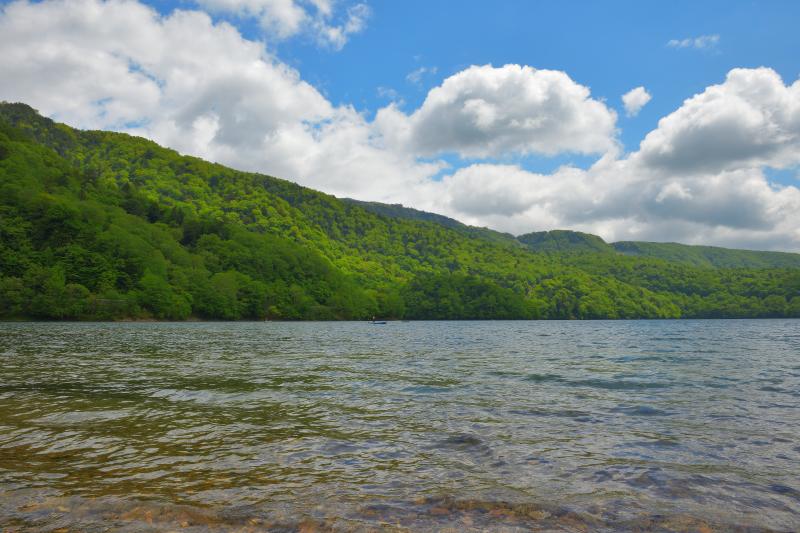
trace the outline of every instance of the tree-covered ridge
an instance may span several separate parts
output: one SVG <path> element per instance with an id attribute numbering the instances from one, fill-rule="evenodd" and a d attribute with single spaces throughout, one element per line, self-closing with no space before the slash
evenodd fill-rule
<path id="1" fill-rule="evenodd" d="M 672 262 L 679 262 L 695 266 L 717 268 L 800 268 L 800 254 L 783 252 L 741 250 L 707 246 L 649 242 L 623 241 L 611 244 L 617 252 L 627 255 L 656 258 Z"/>
<path id="2" fill-rule="evenodd" d="M 606 243 L 600 236 L 568 230 L 551 230 L 520 235 L 516 239 L 535 252 L 591 253 L 614 253 L 631 256 L 661 259 L 666 261 L 708 268 L 800 268 L 800 254 L 795 253 L 731 249 L 711 246 L 688 245 L 676 243 L 665 243 L 630 241 Z"/>
<path id="3" fill-rule="evenodd" d="M 707 279 L 690 266 L 673 274 L 693 281 L 684 285 L 679 278 L 660 285 L 613 268 L 641 265 L 669 272 L 669 262 L 613 256 L 610 264 L 583 264 L 568 255 L 534 253 L 509 236 L 480 228 L 454 227 L 410 216 L 398 217 L 261 174 L 239 172 L 165 149 L 147 140 L 113 132 L 80 131 L 49 121 L 24 104 L 0 104 L 0 317 L 100 319 L 137 318 L 294 319 L 363 319 L 374 315 L 401 318 L 635 318 L 701 316 L 708 312 L 734 317 L 721 295 L 755 298 L 747 316 L 773 316 L 779 299 L 785 316 L 797 312 L 798 286 L 790 271 L 721 271 Z M 755 279 L 763 290 L 754 296 L 736 280 Z"/>
<path id="4" fill-rule="evenodd" d="M 402 204 L 387 204 L 379 202 L 375 202 L 363 201 L 350 198 L 340 198 L 345 203 L 356 205 L 376 214 L 383 215 L 393 218 L 402 218 L 412 220 L 420 220 L 434 222 L 440 225 L 456 229 L 467 229 L 470 227 L 461 222 L 452 218 L 437 214 L 403 206 Z"/>
<path id="5" fill-rule="evenodd" d="M 341 198 L 344 202 L 359 206 L 373 213 L 393 218 L 433 222 L 439 225 L 458 230 L 466 235 L 482 237 L 482 238 L 516 245 L 515 237 L 508 233 L 504 233 L 482 227 L 469 226 L 457 220 L 438 214 L 423 211 L 403 206 L 402 204 L 388 204 L 377 202 L 360 201 L 348 198 Z"/>
<path id="6" fill-rule="evenodd" d="M 678 262 L 671 263 L 658 259 L 602 254 L 573 254 L 563 256 L 564 262 L 595 276 L 608 277 L 661 294 L 668 294 L 671 300 L 681 311 L 683 317 L 722 318 L 775 317 L 800 317 L 800 268 L 777 268 L 765 269 L 743 268 L 700 268 Z"/>
<path id="7" fill-rule="evenodd" d="M 615 249 L 598 236 L 581 232 L 566 230 L 553 230 L 549 231 L 534 232 L 517 236 L 518 240 L 531 250 L 538 252 L 580 252 L 613 253 Z"/>

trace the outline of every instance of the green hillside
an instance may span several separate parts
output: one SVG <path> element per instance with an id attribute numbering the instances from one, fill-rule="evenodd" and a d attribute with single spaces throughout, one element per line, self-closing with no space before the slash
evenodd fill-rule
<path id="1" fill-rule="evenodd" d="M 538 252 L 590 253 L 616 253 L 630 256 L 660 259 L 671 262 L 707 268 L 800 268 L 800 254 L 783 252 L 741 250 L 707 246 L 688 245 L 676 243 L 668 243 L 624 241 L 607 244 L 600 236 L 567 230 L 551 230 L 520 235 L 516 238 L 531 250 Z"/>
<path id="2" fill-rule="evenodd" d="M 388 204 L 377 202 L 362 201 L 349 198 L 342 198 L 341 200 L 346 203 L 358 206 L 373 213 L 386 216 L 393 218 L 401 218 L 409 220 L 430 221 L 449 228 L 465 230 L 470 227 L 457 220 L 441 215 L 406 207 L 401 204 Z"/>
<path id="3" fill-rule="evenodd" d="M 674 262 L 679 262 L 702 267 L 727 268 L 800 268 L 800 254 L 780 252 L 740 250 L 708 246 L 689 245 L 674 243 L 636 242 L 624 241 L 611 244 L 613 248 L 620 253 L 627 255 L 656 258 Z"/>
<path id="4" fill-rule="evenodd" d="M 432 222 L 445 227 L 456 230 L 465 235 L 517 245 L 516 238 L 512 235 L 485 228 L 470 226 L 452 218 L 403 206 L 402 204 L 389 204 L 363 201 L 347 198 L 341 198 L 343 202 L 358 206 L 373 213 L 393 218 Z"/>
<path id="5" fill-rule="evenodd" d="M 553 230 L 549 231 L 535 232 L 518 236 L 517 239 L 532 251 L 541 252 L 583 252 L 606 253 L 613 253 L 614 249 L 601 238 L 595 235 L 573 231 L 565 230 Z"/>
<path id="6" fill-rule="evenodd" d="M 800 316 L 800 269 L 702 269 L 656 259 L 628 257 L 617 254 L 543 254 L 533 252 L 506 234 L 381 210 L 317 192 L 277 178 L 238 171 L 179 154 L 144 139 L 111 132 L 76 130 L 44 118 L 24 104 L 0 104 L 0 317 L 7 319 L 187 319 L 362 319 L 374 316 L 401 318 L 643 318 L 693 316 Z"/>

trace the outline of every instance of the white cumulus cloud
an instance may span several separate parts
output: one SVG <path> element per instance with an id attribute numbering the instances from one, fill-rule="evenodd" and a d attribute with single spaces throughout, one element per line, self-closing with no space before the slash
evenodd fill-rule
<path id="1" fill-rule="evenodd" d="M 686 100 L 679 109 L 660 120 L 657 129 L 649 133 L 641 144 L 641 156 L 649 166 L 671 172 L 682 173 L 710 171 L 715 172 L 738 167 L 757 167 L 765 165 L 777 168 L 785 168 L 800 163 L 800 80 L 787 86 L 773 69 L 766 68 L 731 70 L 722 84 L 710 86 L 705 91 Z"/>
<path id="2" fill-rule="evenodd" d="M 634 161 L 617 159 L 598 164 L 587 170 L 565 167 L 546 175 L 530 172 L 513 165 L 475 164 L 445 177 L 429 194 L 436 198 L 439 211 L 473 224 L 484 225 L 518 234 L 541 229 L 568 228 L 599 234 L 608 240 L 653 240 L 759 248 L 800 249 L 800 191 L 795 187 L 771 188 L 760 171 L 746 170 L 698 176 L 690 180 L 660 177 Z"/>
<path id="3" fill-rule="evenodd" d="M 415 153 L 429 155 L 452 151 L 464 157 L 488 157 L 499 153 L 540 154 L 552 155 L 560 152 L 601 153 L 614 148 L 616 114 L 601 101 L 591 98 L 589 89 L 577 83 L 562 71 L 538 70 L 528 66 L 510 65 L 499 67 L 486 65 L 470 67 L 444 80 L 442 84 L 430 91 L 421 107 L 409 116 L 392 107 L 379 112 L 378 122 L 384 123 L 396 141 Z"/>
<path id="4" fill-rule="evenodd" d="M 644 87 L 640 86 L 631 90 L 622 96 L 622 100 L 626 111 L 626 115 L 630 117 L 636 116 L 645 105 L 650 101 L 652 97 Z"/>

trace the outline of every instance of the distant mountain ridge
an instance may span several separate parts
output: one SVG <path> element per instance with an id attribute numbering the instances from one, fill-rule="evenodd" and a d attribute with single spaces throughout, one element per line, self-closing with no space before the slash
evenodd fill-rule
<path id="1" fill-rule="evenodd" d="M 364 201 L 347 198 L 340 198 L 343 202 L 358 206 L 366 210 L 379 215 L 394 218 L 430 222 L 455 230 L 468 235 L 477 236 L 491 240 L 517 244 L 516 239 L 512 234 L 498 231 L 483 227 L 469 226 L 453 218 L 404 206 L 400 204 L 389 204 L 378 202 Z"/>
<path id="2" fill-rule="evenodd" d="M 615 250 L 626 255 L 656 258 L 703 267 L 730 268 L 800 268 L 800 254 L 787 252 L 743 250 L 701 245 L 690 245 L 675 243 L 620 241 L 611 244 Z"/>
<path id="3" fill-rule="evenodd" d="M 800 268 L 800 254 L 787 252 L 740 250 L 709 246 L 672 243 L 625 241 L 606 243 L 600 236 L 567 230 L 552 230 L 521 235 L 516 238 L 532 250 L 540 252 L 576 252 L 617 253 L 630 256 L 654 258 L 700 267 L 717 268 Z"/>
<path id="4" fill-rule="evenodd" d="M 605 253 L 614 253 L 614 248 L 608 244 L 599 236 L 570 230 L 552 230 L 524 234 L 517 237 L 518 240 L 531 250 L 539 252 L 582 252 Z"/>
<path id="5" fill-rule="evenodd" d="M 449 217 L 404 206 L 401 204 L 388 204 L 379 202 L 363 201 L 350 198 L 340 198 L 343 202 L 355 205 L 377 214 L 390 217 L 433 222 L 454 229 L 464 229 L 470 227 L 457 220 Z"/>
<path id="6" fill-rule="evenodd" d="M 0 319 L 205 319 L 360 320 L 374 316 L 411 319 L 587 319 L 800 316 L 800 269 L 794 267 L 797 254 L 729 251 L 653 243 L 627 243 L 622 251 L 596 236 L 566 231 L 540 232 L 518 237 L 484 228 L 471 227 L 449 218 L 400 206 L 340 199 L 275 177 L 239 171 L 180 154 L 148 140 L 114 132 L 78 130 L 43 117 L 27 105 L 0 103 Z M 719 268 L 694 265 L 705 260 Z"/>
<path id="7" fill-rule="evenodd" d="M 554 230 L 525 233 L 514 238 L 511 234 L 498 232 L 494 230 L 466 225 L 456 219 L 399 205 L 344 199 L 343 201 L 357 205 L 377 214 L 391 217 L 434 222 L 443 226 L 469 233 L 477 234 L 501 240 L 515 240 L 534 252 L 592 253 L 617 253 L 631 256 L 655 258 L 699 267 L 718 268 L 800 268 L 800 253 L 744 250 L 702 245 L 690 245 L 667 242 L 624 241 L 608 243 L 596 235 L 570 230 Z"/>

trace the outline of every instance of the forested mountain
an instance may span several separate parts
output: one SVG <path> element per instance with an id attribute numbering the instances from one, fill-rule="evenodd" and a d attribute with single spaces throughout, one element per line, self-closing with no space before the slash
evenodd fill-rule
<path id="1" fill-rule="evenodd" d="M 416 220 L 434 222 L 443 226 L 455 229 L 468 230 L 470 227 L 457 220 L 441 215 L 406 207 L 401 204 L 388 204 L 377 202 L 362 201 L 349 198 L 341 198 L 343 202 L 361 207 L 368 211 L 393 218 L 401 218 L 411 220 Z M 515 237 L 509 235 L 512 239 Z"/>
<path id="2" fill-rule="evenodd" d="M 521 235 L 516 238 L 531 250 L 541 252 L 586 253 L 584 252 L 621 254 L 632 256 L 653 258 L 707 268 L 800 268 L 800 254 L 781 252 L 741 250 L 708 246 L 688 245 L 676 243 L 667 243 L 626 241 L 607 243 L 599 236 L 568 230 L 552 230 Z"/>
<path id="3" fill-rule="evenodd" d="M 42 117 L 25 104 L 0 104 L 0 317 L 58 319 L 185 318 L 238 319 L 363 319 L 374 315 L 398 318 L 672 318 L 692 316 L 800 316 L 800 268 L 706 268 L 654 258 L 607 253 L 536 252 L 512 236 L 407 209 L 343 200 L 269 176 L 238 171 L 179 154 L 144 139 L 111 132 L 76 130 Z"/>
<path id="4" fill-rule="evenodd" d="M 800 254 L 793 253 L 729 249 L 709 246 L 702 246 L 673 243 L 639 242 L 622 241 L 613 243 L 614 249 L 623 254 L 635 256 L 651 257 L 698 266 L 724 268 L 800 268 Z"/>
<path id="5" fill-rule="evenodd" d="M 552 230 L 550 231 L 534 232 L 518 236 L 517 239 L 531 250 L 539 252 L 583 252 L 606 253 L 614 253 L 615 249 L 598 236 L 575 231 L 563 230 Z"/>
<path id="6" fill-rule="evenodd" d="M 499 241 L 511 244 L 518 245 L 517 238 L 508 233 L 504 233 L 482 227 L 469 226 L 457 220 L 438 214 L 423 211 L 403 206 L 402 204 L 388 204 L 377 202 L 360 201 L 348 198 L 341 198 L 344 202 L 359 206 L 373 213 L 394 218 L 433 222 L 446 227 L 457 230 L 465 235 L 481 237 L 485 239 Z"/>

